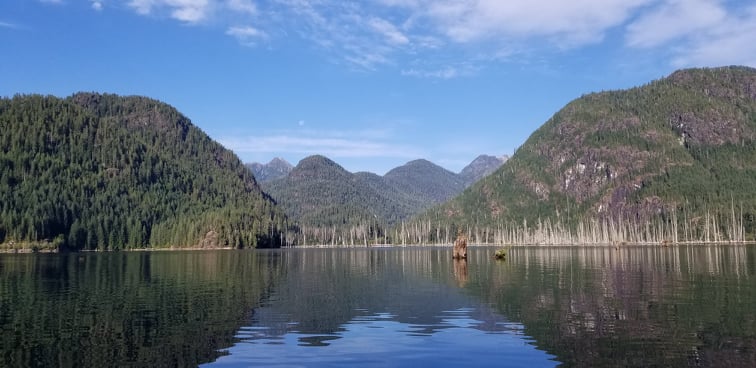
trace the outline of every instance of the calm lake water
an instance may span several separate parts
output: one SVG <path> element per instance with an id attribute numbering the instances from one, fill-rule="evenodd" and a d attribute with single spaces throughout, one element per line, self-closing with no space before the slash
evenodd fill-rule
<path id="1" fill-rule="evenodd" d="M 511 249 L 508 262 L 493 261 L 494 248 L 471 247 L 468 262 L 452 262 L 450 248 L 296 249 L 292 250 L 100 253 L 74 254 L 0 255 L 0 366 L 74 367 L 143 366 L 452 366 L 685 366 L 756 367 L 756 247 L 739 246 L 682 246 L 678 247 L 629 247 L 621 249 L 594 247 L 553 248 L 527 247 Z"/>

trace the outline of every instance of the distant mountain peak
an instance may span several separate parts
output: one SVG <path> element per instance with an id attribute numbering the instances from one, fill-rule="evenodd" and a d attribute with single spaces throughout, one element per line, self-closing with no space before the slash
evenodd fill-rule
<path id="1" fill-rule="evenodd" d="M 483 154 L 474 159 L 471 163 L 461 170 L 459 174 L 463 179 L 467 185 L 471 185 L 476 182 L 492 173 L 508 160 L 509 156 L 505 155 L 499 157 Z"/>
<path id="2" fill-rule="evenodd" d="M 268 164 L 254 163 L 245 164 L 253 173 L 254 176 L 257 181 L 262 183 L 281 178 L 286 176 L 293 170 L 293 166 L 285 160 L 276 156 Z"/>
<path id="3" fill-rule="evenodd" d="M 294 168 L 292 167 L 294 166 L 284 159 L 277 157 L 275 157 L 266 165 L 271 166 L 276 166 L 285 167 L 290 169 Z"/>
<path id="4" fill-rule="evenodd" d="M 352 175 L 347 170 L 334 161 L 322 155 L 312 155 L 301 160 L 291 171 L 288 176 L 291 178 L 300 180 L 304 178 L 310 178 L 314 179 L 319 178 L 323 179 L 338 176 L 343 176 Z"/>
<path id="5" fill-rule="evenodd" d="M 469 180 L 425 159 L 413 160 L 391 170 L 383 176 L 368 172 L 351 173 L 332 160 L 321 155 L 313 155 L 303 159 L 283 178 L 265 183 L 265 189 L 286 211 L 290 219 L 302 226 L 303 240 L 309 243 L 323 241 L 325 235 L 334 237 L 337 232 L 342 241 L 352 243 L 360 224 L 372 224 L 379 227 L 392 226 L 417 214 L 431 206 L 439 204 L 459 194 L 466 188 Z M 500 166 L 501 159 L 491 156 L 480 156 L 492 158 Z M 328 232 L 321 232 L 318 228 L 329 228 Z M 374 232 L 376 227 L 370 227 Z"/>

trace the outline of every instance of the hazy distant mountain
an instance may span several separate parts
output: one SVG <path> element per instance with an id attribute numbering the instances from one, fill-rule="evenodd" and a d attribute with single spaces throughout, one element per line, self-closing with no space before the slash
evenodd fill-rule
<path id="1" fill-rule="evenodd" d="M 283 159 L 276 157 L 266 164 L 256 163 L 249 163 L 245 165 L 251 169 L 255 178 L 259 182 L 264 182 L 274 180 L 285 176 L 289 174 L 293 168 L 293 167 L 290 163 Z"/>
<path id="2" fill-rule="evenodd" d="M 426 160 L 422 159 L 409 162 L 402 166 L 393 169 L 384 175 L 384 179 L 393 186 L 397 188 L 402 192 L 420 199 L 428 205 L 437 204 L 447 200 L 460 193 L 464 190 L 465 186 L 464 180 L 456 174 Z"/>
<path id="3" fill-rule="evenodd" d="M 333 161 L 325 157 L 317 155 L 305 158 L 285 177 L 264 183 L 264 188 L 300 226 L 327 227 L 335 226 L 339 227 L 356 225 L 367 222 L 394 223 L 415 213 L 418 203 L 413 203 L 393 187 L 387 185 L 381 177 L 370 173 L 352 174 Z"/>
<path id="4" fill-rule="evenodd" d="M 364 236 L 368 231 L 374 236 L 385 236 L 382 231 L 431 207 L 449 200 L 463 191 L 472 180 L 472 176 L 480 176 L 492 170 L 493 162 L 481 157 L 465 171 L 467 177 L 449 171 L 426 160 L 415 160 L 391 170 L 383 176 L 365 172 L 351 173 L 333 161 L 323 156 L 311 156 L 304 159 L 286 175 L 275 180 L 261 181 L 263 187 L 284 209 L 289 218 L 299 226 L 300 242 L 332 242 L 335 237 L 344 241 L 347 236 L 352 240 L 358 231 Z"/>
<path id="5" fill-rule="evenodd" d="M 468 186 L 476 182 L 492 173 L 508 160 L 509 156 L 506 155 L 499 157 L 487 155 L 480 155 L 470 163 L 470 164 L 463 168 L 459 175 L 463 180 L 466 186 Z"/>

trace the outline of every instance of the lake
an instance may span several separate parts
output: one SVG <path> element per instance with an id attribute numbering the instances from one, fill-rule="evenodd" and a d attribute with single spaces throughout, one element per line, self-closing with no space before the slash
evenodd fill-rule
<path id="1" fill-rule="evenodd" d="M 277 366 L 492 366 L 535 367 L 570 366 L 667 366 L 756 367 L 756 246 L 621 247 L 517 247 L 510 250 L 508 261 L 493 261 L 494 247 L 469 247 L 467 261 L 451 261 L 451 247 L 250 250 L 45 254 L 0 254 L 0 366 L 17 367 L 191 366 L 216 367 Z"/>

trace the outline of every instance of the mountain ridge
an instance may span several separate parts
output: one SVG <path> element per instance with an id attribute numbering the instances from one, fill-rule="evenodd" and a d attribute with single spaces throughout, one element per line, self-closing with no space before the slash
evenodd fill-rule
<path id="1" fill-rule="evenodd" d="M 509 155 L 496 156 L 481 154 L 472 161 L 459 172 L 455 174 L 468 186 L 491 173 L 509 159 Z M 244 165 L 252 170 L 253 174 L 258 182 L 265 182 L 275 180 L 287 176 L 292 170 L 294 166 L 284 159 L 275 156 L 269 163 L 249 162 Z M 416 159 L 391 169 L 387 173 L 398 169 L 415 161 L 425 161 L 444 170 L 448 170 L 426 159 Z M 383 176 L 367 171 L 358 171 L 353 174 L 364 173 L 369 173 L 374 175 Z M 305 157 L 305 159 L 314 156 L 324 156 L 316 154 L 314 155 Z"/>
<path id="2" fill-rule="evenodd" d="M 679 70 L 662 79 L 631 89 L 587 94 L 569 103 L 532 134 L 507 163 L 451 201 L 431 210 L 419 218 L 420 223 L 434 217 L 447 224 L 491 229 L 505 225 L 520 228 L 541 224 L 548 219 L 574 235 L 586 221 L 596 224 L 624 224 L 633 238 L 643 242 L 653 239 L 710 241 L 714 239 L 743 240 L 745 235 L 752 239 L 756 228 L 756 125 L 756 70 L 745 66 Z M 602 239 L 628 239 L 630 234 L 617 234 Z M 653 233 L 641 227 L 653 223 Z"/>
<path id="3" fill-rule="evenodd" d="M 302 159 L 289 174 L 278 179 L 262 182 L 264 190 L 277 200 L 291 219 L 299 225 L 300 241 L 323 242 L 333 238 L 334 231 L 339 232 L 342 243 L 347 236 L 352 241 L 360 236 L 353 235 L 360 231 L 363 241 L 370 232 L 371 238 L 386 237 L 385 230 L 432 206 L 448 200 L 465 188 L 468 178 L 451 172 L 425 159 L 414 160 L 391 170 L 382 176 L 367 172 L 351 173 L 332 160 L 320 155 L 313 155 Z M 324 229 L 331 231 L 324 235 Z"/>

